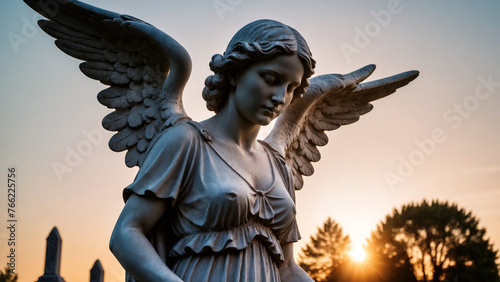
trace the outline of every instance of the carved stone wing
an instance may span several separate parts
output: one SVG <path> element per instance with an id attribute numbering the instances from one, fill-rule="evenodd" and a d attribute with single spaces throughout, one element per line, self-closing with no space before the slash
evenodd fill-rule
<path id="1" fill-rule="evenodd" d="M 375 65 L 369 65 L 347 75 L 329 74 L 312 78 L 306 92 L 301 99 L 294 99 L 287 109 L 281 114 L 271 132 L 265 140 L 283 154 L 294 175 L 294 184 L 296 191 L 303 187 L 303 176 L 313 175 L 314 169 L 311 163 L 319 161 L 321 156 L 317 147 L 326 145 L 329 141 L 325 131 L 337 129 L 341 126 L 356 122 L 360 116 L 371 111 L 373 107 L 369 102 L 373 101 L 394 93 L 396 89 L 407 84 L 418 76 L 419 71 L 411 71 L 367 83 L 362 83 L 375 69 Z"/>
<path id="2" fill-rule="evenodd" d="M 24 0 L 29 6 L 49 20 L 40 20 L 39 25 L 47 33 L 56 38 L 55 43 L 63 52 L 84 62 L 80 64 L 80 70 L 89 77 L 111 86 L 97 94 L 98 102 L 115 110 L 101 121 L 104 128 L 111 131 L 119 131 L 109 140 L 109 147 L 116 152 L 128 150 L 125 160 L 127 166 L 141 165 L 145 157 L 145 153 L 151 141 L 164 126 L 168 126 L 183 118 L 187 118 L 181 101 L 182 92 L 191 72 L 191 60 L 184 48 L 172 38 L 149 24 L 133 17 L 108 11 L 73 0 L 46 1 L 42 0 Z"/>

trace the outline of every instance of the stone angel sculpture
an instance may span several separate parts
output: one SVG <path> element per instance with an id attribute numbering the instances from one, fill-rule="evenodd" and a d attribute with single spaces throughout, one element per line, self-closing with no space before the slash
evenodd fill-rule
<path id="1" fill-rule="evenodd" d="M 224 53 L 213 55 L 209 65 L 214 74 L 207 78 L 202 95 L 214 116 L 201 122 L 192 121 L 183 109 L 182 94 L 191 72 L 190 57 L 184 48 L 172 38 L 146 22 L 133 17 L 104 10 L 73 0 L 42 1 L 23 0 L 32 8 L 48 19 L 39 21 L 40 28 L 56 39 L 55 44 L 66 54 L 81 60 L 80 69 L 87 76 L 109 86 L 97 95 L 99 102 L 114 110 L 101 121 L 104 128 L 117 132 L 108 143 L 113 151 L 127 151 L 125 161 L 127 166 L 140 168 L 134 182 L 123 190 L 125 205 L 112 234 L 110 248 L 127 272 L 128 281 L 269 281 L 313 281 L 295 262 L 293 256 L 293 243 L 300 239 L 295 213 L 295 192 L 304 185 L 302 177 L 313 175 L 312 162 L 320 161 L 320 153 L 316 147 L 327 145 L 326 132 L 354 122 L 373 108 L 370 102 L 388 95 L 418 77 L 418 71 L 411 71 L 368 83 L 361 83 L 376 69 L 373 64 L 346 75 L 330 74 L 309 78 L 314 74 L 315 61 L 304 38 L 293 28 L 274 20 L 259 20 L 246 25 L 235 34 Z M 273 130 L 264 141 L 256 140 L 259 129 L 278 117 Z"/>

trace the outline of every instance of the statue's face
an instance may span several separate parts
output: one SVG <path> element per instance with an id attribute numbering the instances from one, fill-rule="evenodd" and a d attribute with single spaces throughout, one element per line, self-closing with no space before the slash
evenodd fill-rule
<path id="1" fill-rule="evenodd" d="M 248 68 L 235 79 L 234 103 L 237 111 L 243 118 L 252 123 L 262 125 L 267 125 L 282 112 L 289 104 L 293 97 L 294 90 L 300 86 L 304 73 L 304 68 L 297 55 L 280 55 L 272 59 L 256 63 L 252 65 Z"/>

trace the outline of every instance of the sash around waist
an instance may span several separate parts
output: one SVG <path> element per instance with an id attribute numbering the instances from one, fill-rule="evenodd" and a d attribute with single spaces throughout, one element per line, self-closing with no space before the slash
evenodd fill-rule
<path id="1" fill-rule="evenodd" d="M 270 229 L 258 223 L 253 223 L 226 230 L 197 233 L 190 234 L 183 237 L 173 246 L 169 253 L 169 258 L 177 258 L 191 255 L 223 252 L 227 250 L 242 250 L 249 246 L 255 238 L 262 242 L 275 260 L 279 266 L 284 260 L 280 243 L 276 237 Z"/>

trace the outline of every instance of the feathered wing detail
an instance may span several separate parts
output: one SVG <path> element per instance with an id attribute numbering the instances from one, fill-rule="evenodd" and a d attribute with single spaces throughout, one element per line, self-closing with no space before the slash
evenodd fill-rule
<path id="1" fill-rule="evenodd" d="M 184 48 L 172 38 L 149 24 L 133 17 L 108 11 L 73 0 L 60 0 L 49 2 L 42 0 L 24 0 L 29 6 L 49 20 L 40 20 L 39 25 L 47 33 L 56 38 L 56 46 L 67 54 L 83 61 L 80 65 L 80 70 L 87 76 L 111 87 L 97 94 L 98 102 L 115 110 L 101 121 L 104 128 L 111 131 L 119 131 L 109 140 L 109 147 L 116 152 L 128 150 L 125 160 L 127 166 L 132 167 L 136 165 L 141 166 L 151 141 L 165 126 L 169 126 L 182 119 L 187 118 L 182 103 L 182 92 L 191 72 L 191 60 Z"/>
<path id="2" fill-rule="evenodd" d="M 397 89 L 409 83 L 418 76 L 419 71 L 411 71 L 367 83 L 361 83 L 375 70 L 375 65 L 368 65 L 354 72 L 345 75 L 333 74 L 322 75 L 311 79 L 309 86 L 301 99 L 295 99 L 280 116 L 270 134 L 266 137 L 265 141 L 270 144 L 283 154 L 294 175 L 294 185 L 296 190 L 303 188 L 303 176 L 313 175 L 314 169 L 311 163 L 319 161 L 321 156 L 317 147 L 326 145 L 329 141 L 325 131 L 334 130 L 342 126 L 356 122 L 360 116 L 371 111 L 373 107 L 370 102 L 394 93 Z"/>

